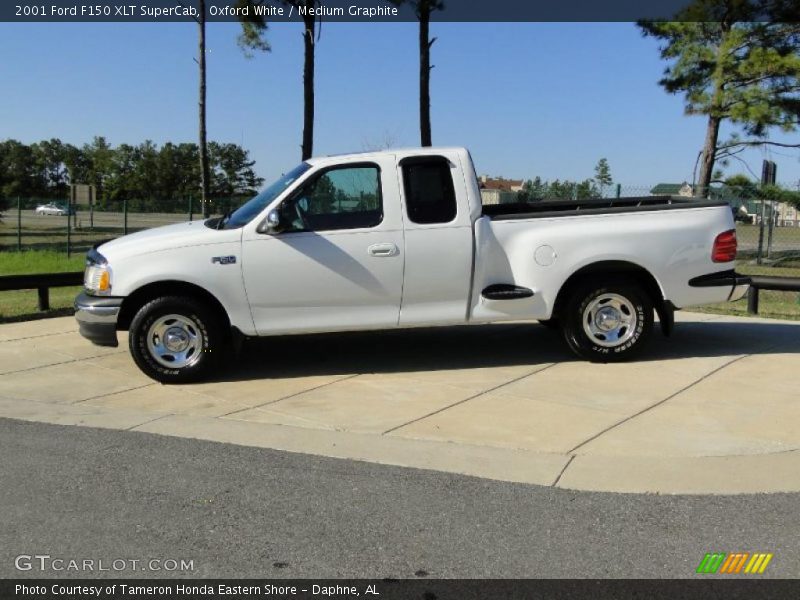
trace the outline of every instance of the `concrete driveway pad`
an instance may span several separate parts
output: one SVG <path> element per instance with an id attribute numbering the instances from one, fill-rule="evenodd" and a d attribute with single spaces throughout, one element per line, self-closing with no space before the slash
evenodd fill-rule
<path id="1" fill-rule="evenodd" d="M 733 362 L 727 367 L 712 374 L 690 388 L 672 398 L 662 406 L 625 423 L 581 448 L 578 454 L 629 455 L 633 452 L 649 456 L 741 455 L 793 451 L 800 445 L 800 389 L 796 375 L 789 373 L 798 369 L 800 358 L 797 354 L 777 353 L 751 356 Z"/>
<path id="2" fill-rule="evenodd" d="M 496 392 L 492 392 L 390 433 L 402 437 L 479 444 L 502 447 L 527 449 L 544 452 L 566 454 L 570 449 L 596 432 L 620 420 L 623 414 L 573 405 L 568 403 L 560 404 Z"/>
<path id="3" fill-rule="evenodd" d="M 445 383 L 422 382 L 409 376 L 397 376 L 393 374 L 365 374 L 327 386 L 299 394 L 280 402 L 231 416 L 238 419 L 278 424 L 297 425 L 348 431 L 378 434 L 470 397 L 478 392 Z"/>
<path id="4" fill-rule="evenodd" d="M 61 353 L 44 348 L 33 347 L 29 345 L 21 343 L 15 344 L 7 344 L 0 343 L 0 374 L 22 371 L 60 363 L 71 360 L 71 358 Z"/>
<path id="5" fill-rule="evenodd" d="M 148 384 L 152 381 L 142 375 L 136 376 L 111 369 L 103 368 L 100 361 L 75 361 L 28 370 L 4 374 L 0 383 L 0 397 L 32 400 L 37 402 L 56 403 L 73 403 L 126 390 Z"/>
<path id="6" fill-rule="evenodd" d="M 501 393 L 525 399 L 532 399 L 564 406 L 568 405 L 619 414 L 630 414 L 630 410 L 643 409 L 693 383 L 700 376 L 725 362 L 718 357 L 694 358 L 699 375 L 690 369 L 671 372 L 663 371 L 663 365 L 649 361 L 639 363 L 605 364 L 584 363 L 579 366 L 571 362 L 557 365 L 535 377 L 523 379 L 503 387 Z M 654 372 L 661 372 L 661 377 L 653 377 Z"/>
<path id="7" fill-rule="evenodd" d="M 139 411 L 160 416 L 175 414 L 199 416 L 220 417 L 227 414 L 233 410 L 244 410 L 248 408 L 247 404 L 221 400 L 208 395 L 189 392 L 176 393 L 167 387 L 153 383 L 142 387 L 127 390 L 114 394 L 91 398 L 79 403 L 84 406 Z"/>
<path id="8" fill-rule="evenodd" d="M 489 478 L 587 490 L 675 493 L 735 493 L 800 491 L 800 323 L 679 312 L 676 333 L 668 340 L 656 333 L 649 349 L 636 363 L 591 364 L 575 360 L 565 350 L 557 334 L 535 323 L 286 337 L 247 341 L 239 358 L 212 381 L 194 385 L 164 386 L 141 375 L 127 352 L 127 335 L 120 334 L 120 348 L 97 348 L 80 337 L 72 317 L 0 325 L 0 416 L 34 421 L 135 430 L 474 475 Z"/>
<path id="9" fill-rule="evenodd" d="M 74 333 L 76 330 L 74 323 L 71 323 L 72 319 L 68 318 L 50 319 L 45 319 L 15 323 L 3 324 L 0 328 L 0 342 L 5 341 L 11 341 L 25 339 L 30 339 L 36 337 L 56 335 L 60 333 Z"/>

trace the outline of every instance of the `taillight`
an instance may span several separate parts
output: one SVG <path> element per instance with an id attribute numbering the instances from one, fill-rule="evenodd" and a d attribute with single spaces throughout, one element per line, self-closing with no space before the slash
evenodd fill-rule
<path id="1" fill-rule="evenodd" d="M 729 230 L 720 234 L 715 238 L 712 250 L 712 262 L 730 262 L 736 259 L 737 247 L 736 230 Z"/>

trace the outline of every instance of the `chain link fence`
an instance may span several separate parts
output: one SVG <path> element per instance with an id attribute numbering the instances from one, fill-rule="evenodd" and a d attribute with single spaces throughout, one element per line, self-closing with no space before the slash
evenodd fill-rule
<path id="1" fill-rule="evenodd" d="M 27 198 L 0 198 L 5 206 L 0 223 L 0 251 L 47 250 L 72 254 L 85 252 L 96 243 L 145 229 L 203 218 L 199 200 L 188 198 L 171 201 L 172 212 L 146 210 L 141 202 L 107 202 L 100 209 L 78 206 L 70 209 L 66 200 Z M 712 198 L 728 201 L 735 219 L 739 244 L 739 259 L 760 265 L 796 269 L 800 276 L 800 209 L 789 202 L 760 198 L 757 187 L 743 188 L 720 187 L 712 189 Z M 615 184 L 600 187 L 589 183 L 551 182 L 534 189 L 481 190 L 483 204 L 514 202 L 546 202 L 556 200 L 588 200 L 599 197 L 610 199 L 660 195 L 691 198 L 692 191 L 689 185 L 660 184 L 653 186 L 626 186 Z M 223 214 L 240 206 L 247 198 L 214 198 L 210 203 L 212 215 Z"/>
<path id="2" fill-rule="evenodd" d="M 156 205 L 171 207 L 173 211 L 147 210 L 144 202 L 105 203 L 101 208 L 77 207 L 69 209 L 66 200 L 27 198 L 0 198 L 0 274 L 3 270 L 4 255 L 13 253 L 27 264 L 34 261 L 35 256 L 25 257 L 24 252 L 41 250 L 65 256 L 79 257 L 96 244 L 130 233 L 174 223 L 203 219 L 200 202 L 189 197 Z M 712 198 L 728 201 L 735 220 L 739 247 L 736 269 L 743 274 L 800 277 L 800 211 L 795 204 L 765 197 L 756 187 L 738 189 L 724 187 L 712 189 Z M 660 196 L 692 197 L 692 189 L 686 185 L 659 184 L 654 186 L 635 186 L 611 185 L 599 187 L 588 181 L 580 183 L 560 182 L 543 184 L 522 194 L 521 184 L 516 190 L 481 190 L 483 204 L 514 202 L 546 202 L 556 200 L 590 200 L 601 197 L 612 202 L 616 198 Z M 762 292 L 760 315 L 800 320 L 800 294 L 792 292 L 768 292 Z M 240 206 L 247 198 L 214 198 L 211 203 L 211 216 L 223 214 Z M 746 303 L 740 302 L 708 309 L 717 312 L 746 314 Z M 0 297 L 0 320 L 6 310 Z M 11 297 L 7 303 L 15 304 L 20 301 Z"/>
<path id="3" fill-rule="evenodd" d="M 155 227 L 204 218 L 199 201 L 193 198 L 180 199 L 170 203 L 174 208 L 173 212 L 147 211 L 140 202 L 108 202 L 101 207 L 75 206 L 70 207 L 67 200 L 27 198 L 5 198 L 3 204 L 5 208 L 0 214 L 0 252 L 9 251 L 43 250 L 61 252 L 71 255 L 85 253 L 95 244 L 128 234 Z M 211 216 L 223 214 L 240 206 L 247 198 L 213 198 L 210 203 Z"/>

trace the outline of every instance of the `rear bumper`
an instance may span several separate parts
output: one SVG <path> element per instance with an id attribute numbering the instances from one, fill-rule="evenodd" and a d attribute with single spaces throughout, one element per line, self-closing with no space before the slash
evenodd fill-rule
<path id="1" fill-rule="evenodd" d="M 705 275 L 693 278 L 688 282 L 691 287 L 729 287 L 730 289 L 727 300 L 732 301 L 741 299 L 747 292 L 751 283 L 751 278 L 737 273 L 732 269 L 724 271 Z"/>
<path id="2" fill-rule="evenodd" d="M 120 297 L 104 297 L 90 296 L 82 292 L 75 300 L 75 316 L 79 326 L 79 331 L 81 335 L 96 345 L 116 347 L 118 343 L 116 330 L 117 320 L 122 301 Z"/>

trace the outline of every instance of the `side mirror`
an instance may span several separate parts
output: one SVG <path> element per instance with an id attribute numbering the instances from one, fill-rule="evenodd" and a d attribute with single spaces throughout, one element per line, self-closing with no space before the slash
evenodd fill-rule
<path id="1" fill-rule="evenodd" d="M 268 213 L 266 220 L 259 225 L 257 229 L 257 233 L 268 234 L 277 234 L 282 230 L 281 219 L 279 213 L 275 208 Z"/>

